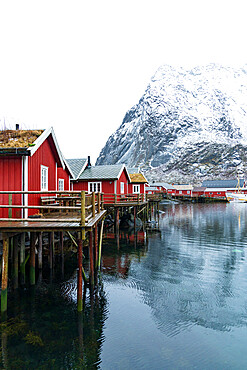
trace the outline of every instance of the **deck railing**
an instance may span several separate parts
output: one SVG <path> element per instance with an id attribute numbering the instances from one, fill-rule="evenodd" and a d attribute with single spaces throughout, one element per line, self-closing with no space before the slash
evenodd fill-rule
<path id="1" fill-rule="evenodd" d="M 81 225 L 84 226 L 103 209 L 102 197 L 100 193 L 88 193 L 84 191 L 0 191 L 0 221 L 39 221 L 50 222 L 55 220 L 57 222 L 80 222 Z M 13 210 L 15 213 L 15 217 L 13 217 Z M 7 212 L 2 211 L 7 210 Z"/>
<path id="2" fill-rule="evenodd" d="M 140 204 L 144 202 L 146 202 L 146 198 L 145 194 L 112 194 L 102 193 L 103 204 L 105 205 L 118 204 L 126 205 L 126 206 L 130 204 Z"/>
<path id="3" fill-rule="evenodd" d="M 162 193 L 158 193 L 154 194 L 146 194 L 146 197 L 148 201 L 160 201 L 164 198 L 164 194 Z"/>

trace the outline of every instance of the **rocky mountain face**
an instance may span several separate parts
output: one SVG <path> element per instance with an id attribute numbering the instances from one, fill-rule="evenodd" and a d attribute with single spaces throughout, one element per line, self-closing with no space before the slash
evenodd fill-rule
<path id="1" fill-rule="evenodd" d="M 121 125 L 109 138 L 97 160 L 96 164 L 107 164 L 124 163 L 129 166 L 139 166 L 149 180 L 176 182 L 187 182 L 200 184 L 204 179 L 232 178 L 240 168 L 246 174 L 247 165 L 247 65 L 240 69 L 211 64 L 205 66 L 187 70 L 164 65 L 157 70 L 140 101 L 127 112 Z"/>

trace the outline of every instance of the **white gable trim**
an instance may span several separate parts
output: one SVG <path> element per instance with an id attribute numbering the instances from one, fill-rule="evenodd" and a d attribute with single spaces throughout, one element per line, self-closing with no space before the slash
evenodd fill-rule
<path id="1" fill-rule="evenodd" d="M 60 149 L 54 132 L 53 127 L 49 127 L 51 128 L 45 130 L 34 142 L 33 144 L 36 144 L 33 146 L 28 148 L 27 150 L 30 151 L 30 155 L 32 156 L 39 148 L 48 137 L 51 134 L 57 151 L 59 158 L 62 164 L 63 169 L 65 168 L 64 163 L 64 161 L 62 153 Z"/>
<path id="2" fill-rule="evenodd" d="M 86 160 L 85 163 L 82 168 L 76 179 L 77 180 L 85 169 L 88 164 L 88 160 Z"/>
<path id="3" fill-rule="evenodd" d="M 125 167 L 124 163 L 120 170 L 117 178 L 119 180 L 120 177 L 124 169 L 126 170 L 128 181 L 131 182 L 131 179 L 130 179 L 128 171 L 126 165 Z"/>

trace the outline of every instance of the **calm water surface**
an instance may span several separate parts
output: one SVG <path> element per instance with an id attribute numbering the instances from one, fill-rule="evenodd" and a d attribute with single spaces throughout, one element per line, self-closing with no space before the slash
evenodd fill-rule
<path id="1" fill-rule="evenodd" d="M 84 297 L 84 313 L 78 316 L 76 309 L 76 259 L 65 265 L 65 274 L 62 280 L 59 270 L 48 278 L 46 273 L 32 292 L 28 289 L 9 293 L 9 303 L 8 322 L 1 324 L 1 367 L 5 368 L 104 369 L 245 369 L 247 365 L 247 268 L 246 263 L 247 229 L 247 204 L 182 204 L 166 203 L 161 206 L 160 223 L 160 232 L 147 233 L 139 232 L 137 236 L 122 233 L 118 246 L 114 233 L 107 233 L 104 240 L 103 269 L 98 288 L 90 295 L 88 290 Z"/>

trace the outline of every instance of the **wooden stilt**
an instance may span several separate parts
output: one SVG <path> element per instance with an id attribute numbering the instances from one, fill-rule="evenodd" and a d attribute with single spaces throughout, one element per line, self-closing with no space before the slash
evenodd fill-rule
<path id="1" fill-rule="evenodd" d="M 51 270 L 53 267 L 53 257 L 54 241 L 54 232 L 50 232 L 49 235 L 49 266 Z"/>
<path id="2" fill-rule="evenodd" d="M 36 233 L 34 232 L 32 232 L 30 238 L 30 285 L 35 285 L 35 245 Z"/>
<path id="3" fill-rule="evenodd" d="M 21 284 L 25 284 L 25 233 L 22 233 L 21 236 L 20 256 L 20 278 Z"/>
<path id="4" fill-rule="evenodd" d="M 61 260 L 61 264 L 62 276 L 64 276 L 64 243 L 63 232 L 61 231 L 59 235 L 60 239 L 60 246 Z"/>
<path id="5" fill-rule="evenodd" d="M 101 225 L 100 235 L 99 246 L 98 261 L 97 266 L 99 270 L 101 266 L 101 258 L 102 248 L 102 244 L 103 232 L 104 220 L 102 220 Z"/>
<path id="6" fill-rule="evenodd" d="M 38 237 L 38 269 L 41 270 L 42 268 L 43 246 L 43 236 L 42 232 L 39 232 Z"/>
<path id="7" fill-rule="evenodd" d="M 83 242 L 81 238 L 81 236 L 79 236 L 78 243 L 78 276 L 77 295 L 77 308 L 78 312 L 81 312 L 83 308 L 82 291 L 82 261 L 83 257 L 82 248 Z"/>
<path id="8" fill-rule="evenodd" d="M 136 207 L 135 206 L 133 211 L 134 213 L 134 232 L 136 229 Z"/>
<path id="9" fill-rule="evenodd" d="M 7 235 L 8 234 L 3 234 L 3 247 L 2 266 L 2 277 L 1 296 L 1 313 L 5 313 L 7 310 L 7 298 L 8 278 L 8 261 L 9 243 L 9 239 Z"/>
<path id="10" fill-rule="evenodd" d="M 90 283 L 92 287 L 94 284 L 94 264 L 93 247 L 93 232 L 91 231 L 89 231 L 89 250 L 90 266 Z"/>
<path id="11" fill-rule="evenodd" d="M 18 287 L 18 274 L 19 270 L 18 255 L 18 236 L 16 236 L 12 239 L 14 239 L 13 246 L 14 250 L 13 251 L 13 257 L 14 261 L 13 266 L 13 281 L 14 289 L 17 289 Z"/>
<path id="12" fill-rule="evenodd" d="M 98 232 L 97 225 L 96 223 L 94 230 L 94 250 L 95 254 L 94 252 L 95 262 L 95 270 L 97 270 L 98 253 Z"/>

